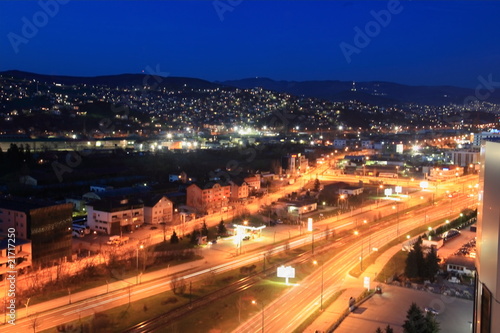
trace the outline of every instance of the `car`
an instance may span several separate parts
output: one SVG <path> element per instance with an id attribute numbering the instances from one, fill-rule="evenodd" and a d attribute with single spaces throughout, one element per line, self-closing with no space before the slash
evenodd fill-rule
<path id="1" fill-rule="evenodd" d="M 429 313 L 435 316 L 439 315 L 439 312 L 435 309 L 431 307 L 425 307 L 424 311 L 427 313 Z"/>
<path id="2" fill-rule="evenodd" d="M 277 219 L 275 222 L 278 224 L 283 224 L 283 221 L 281 219 Z"/>
<path id="3" fill-rule="evenodd" d="M 150 229 L 151 230 L 155 230 L 159 228 L 155 226 L 151 226 Z"/>
<path id="4" fill-rule="evenodd" d="M 250 236 L 248 235 L 246 236 L 245 236 L 241 239 L 246 240 L 250 240 Z"/>
<path id="5" fill-rule="evenodd" d="M 459 230 L 455 229 L 450 229 L 450 230 L 446 232 L 443 234 L 443 238 L 445 241 L 460 235 L 462 233 Z"/>

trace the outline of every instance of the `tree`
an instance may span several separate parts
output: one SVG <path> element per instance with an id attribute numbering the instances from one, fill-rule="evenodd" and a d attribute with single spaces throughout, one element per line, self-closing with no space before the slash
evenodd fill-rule
<path id="1" fill-rule="evenodd" d="M 418 269 L 415 252 L 413 250 L 409 252 L 405 262 L 405 276 L 410 279 L 418 277 Z"/>
<path id="2" fill-rule="evenodd" d="M 171 279 L 170 281 L 170 285 L 173 293 L 176 294 L 178 293 L 178 289 L 181 283 L 181 279 L 184 279 L 178 274 L 174 274 Z"/>
<path id="3" fill-rule="evenodd" d="M 425 261 L 421 245 L 423 240 L 419 237 L 417 241 L 413 246 L 412 250 L 410 251 L 406 260 L 405 275 L 409 278 L 421 278 L 424 276 L 425 268 Z"/>
<path id="4" fill-rule="evenodd" d="M 175 231 L 176 230 L 174 230 L 170 239 L 170 243 L 172 244 L 176 244 L 179 243 L 179 239 Z"/>
<path id="5" fill-rule="evenodd" d="M 439 325 L 436 321 L 432 314 L 428 313 L 424 316 L 423 311 L 414 303 L 412 303 L 407 313 L 406 319 L 403 325 L 404 333 L 439 333 Z"/>
<path id="6" fill-rule="evenodd" d="M 422 277 L 424 276 L 425 266 L 425 261 L 423 252 L 422 247 L 422 239 L 423 238 L 419 237 L 414 245 L 413 250 L 415 253 L 416 257 L 416 261 L 418 269 L 418 277 Z"/>
<path id="7" fill-rule="evenodd" d="M 435 276 L 438 272 L 439 270 L 439 264 L 440 260 L 434 247 L 431 247 L 430 251 L 427 255 L 425 259 L 425 271 L 424 278 L 428 279 L 432 281 L 433 281 Z"/>
<path id="8" fill-rule="evenodd" d="M 427 313 L 426 317 L 425 317 L 427 325 L 427 332 L 430 333 L 438 333 L 440 332 L 440 328 L 439 324 L 431 313 Z"/>
<path id="9" fill-rule="evenodd" d="M 403 325 L 404 333 L 425 333 L 424 329 L 426 326 L 425 322 L 425 318 L 422 311 L 416 304 L 417 303 L 412 303 L 407 313 L 406 319 Z"/>
<path id="10" fill-rule="evenodd" d="M 389 325 L 387 325 L 384 332 L 387 333 L 393 333 L 393 328 Z M 379 326 L 376 330 L 376 333 L 383 333 L 382 329 Z"/>
<path id="11" fill-rule="evenodd" d="M 209 232 L 208 228 L 205 221 L 206 220 L 204 220 L 202 225 L 201 234 L 203 236 L 207 236 L 208 238 Z"/>
<path id="12" fill-rule="evenodd" d="M 191 238 L 190 240 L 191 244 L 198 245 L 199 237 L 200 237 L 200 233 L 199 229 L 195 228 L 191 234 Z"/>
<path id="13" fill-rule="evenodd" d="M 218 235 L 226 235 L 227 233 L 227 229 L 223 220 L 221 218 L 221 220 L 218 225 L 217 230 Z"/>
<path id="14" fill-rule="evenodd" d="M 317 192 L 320 190 L 320 182 L 318 178 L 316 178 L 314 182 L 314 186 L 313 189 L 316 193 Z"/>

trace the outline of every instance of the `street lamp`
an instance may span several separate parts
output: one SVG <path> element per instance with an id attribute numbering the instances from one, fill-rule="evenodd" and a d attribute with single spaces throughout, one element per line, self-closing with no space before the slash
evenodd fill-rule
<path id="1" fill-rule="evenodd" d="M 261 308 L 262 320 L 261 329 L 262 333 L 264 333 L 264 307 L 262 302 L 260 303 L 259 304 Z M 258 304 L 257 301 L 253 300 L 252 299 L 252 304 L 256 305 Z"/>
<path id="2" fill-rule="evenodd" d="M 321 264 L 321 288 L 320 305 L 320 311 L 323 311 L 323 292 L 324 280 L 324 276 L 323 261 Z M 315 265 L 319 264 L 318 263 L 318 261 L 314 260 L 313 263 Z"/>
<path id="3" fill-rule="evenodd" d="M 392 209 L 396 209 L 397 211 L 397 237 L 399 237 L 399 206 L 397 202 L 395 206 L 394 204 L 392 207 Z"/>
<path id="4" fill-rule="evenodd" d="M 141 251 L 144 247 L 144 246 L 142 243 L 140 246 L 136 248 L 136 268 L 137 272 L 136 279 L 136 284 L 138 284 L 139 276 L 139 248 Z"/>
<path id="5" fill-rule="evenodd" d="M 362 239 L 362 243 L 360 249 L 360 258 L 359 256 L 360 262 L 360 270 L 363 271 L 363 244 L 364 246 L 363 241 L 363 237 Z M 354 235 L 358 236 L 359 234 L 358 230 L 354 231 Z"/>
<path id="6" fill-rule="evenodd" d="M 345 205 L 345 203 L 344 199 L 346 198 L 345 194 L 341 194 L 339 197 L 339 201 L 338 203 L 340 207 L 341 205 L 341 210 L 343 210 Z"/>

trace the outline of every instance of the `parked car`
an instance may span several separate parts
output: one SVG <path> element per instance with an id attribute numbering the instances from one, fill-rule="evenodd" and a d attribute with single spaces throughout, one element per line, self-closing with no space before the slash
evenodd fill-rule
<path id="1" fill-rule="evenodd" d="M 431 307 L 425 307 L 424 311 L 427 313 L 429 313 L 435 316 L 439 315 L 439 312 L 435 309 Z"/>
<path id="2" fill-rule="evenodd" d="M 450 230 L 446 232 L 443 234 L 443 238 L 445 241 L 455 237 L 459 235 L 460 235 L 460 231 L 459 231 L 456 229 L 450 229 Z"/>

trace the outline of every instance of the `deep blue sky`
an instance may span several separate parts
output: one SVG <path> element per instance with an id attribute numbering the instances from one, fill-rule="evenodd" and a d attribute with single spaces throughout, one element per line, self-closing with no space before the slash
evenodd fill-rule
<path id="1" fill-rule="evenodd" d="M 197 77 L 213 81 L 260 76 L 281 80 L 303 80 L 322 79 L 363 81 L 380 80 L 415 85 L 451 85 L 474 87 L 478 84 L 478 76 L 486 77 L 492 73 L 494 82 L 500 82 L 500 2 L 402 1 L 400 5 L 403 9 L 400 13 L 391 15 L 391 21 L 372 37 L 369 44 L 359 48 L 359 54 L 352 54 L 348 63 L 340 47 L 342 42 L 354 45 L 355 27 L 365 30 L 366 24 L 375 20 L 369 12 L 387 9 L 388 1 L 246 1 L 238 3 L 220 17 L 214 7 L 214 1 L 72 1 L 59 5 L 57 13 L 51 17 L 43 13 L 38 1 L 0 1 L 0 70 L 16 69 L 46 74 L 90 76 L 125 73 L 138 73 L 150 66 L 172 76 Z M 23 34 L 23 27 L 26 21 L 40 25 L 37 32 L 30 35 Z M 14 46 L 10 40 L 14 35 L 25 39 Z M 216 2 L 231 6 L 227 0 Z"/>

